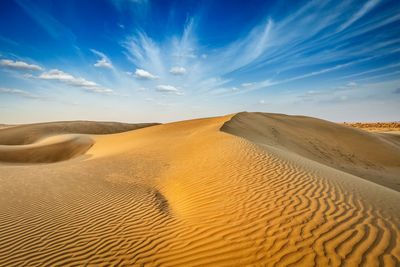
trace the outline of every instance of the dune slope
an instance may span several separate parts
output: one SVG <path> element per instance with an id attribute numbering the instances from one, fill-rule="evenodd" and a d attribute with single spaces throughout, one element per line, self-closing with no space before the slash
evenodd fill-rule
<path id="1" fill-rule="evenodd" d="M 82 121 L 67 121 L 63 122 L 54 122 L 30 124 L 18 125 L 10 127 L 3 127 L 0 131 L 0 145 L 22 145 L 31 144 L 43 138 L 50 136 L 64 134 L 110 134 L 133 130 L 156 125 L 158 123 L 146 123 L 132 124 L 113 122 L 104 122 Z"/>
<path id="2" fill-rule="evenodd" d="M 51 137 L 44 139 L 39 142 L 33 144 L 27 145 L 9 146 L 11 145 L 0 145 L 0 162 L 15 163 L 48 163 L 62 161 L 71 159 L 84 154 L 94 144 L 90 137 L 83 135 L 70 135 L 67 135 Z"/>
<path id="3" fill-rule="evenodd" d="M 372 133 L 315 118 L 300 116 L 291 116 L 282 114 L 252 113 L 243 112 L 236 115 L 222 126 L 221 130 L 247 139 L 262 146 L 270 146 L 295 153 L 304 157 L 353 174 L 391 188 L 400 191 L 400 145 L 398 136 Z"/>
<path id="4" fill-rule="evenodd" d="M 42 165 L 0 166 L 0 266 L 65 266 L 88 265 L 144 266 L 243 266 L 247 265 L 266 266 L 399 266 L 400 259 L 400 193 L 308 158 L 283 147 L 261 145 L 225 132 L 227 121 L 234 121 L 236 116 L 230 116 L 185 121 L 150 127 L 117 134 L 90 136 L 94 143 L 84 156 L 72 160 Z M 251 140 L 248 135 L 255 129 L 249 128 L 245 137 Z M 230 125 L 230 132 L 238 126 Z"/>
<path id="5" fill-rule="evenodd" d="M 68 160 L 84 154 L 93 144 L 93 140 L 86 134 L 110 134 L 123 132 L 151 126 L 158 125 L 154 123 L 130 124 L 111 122 L 72 121 L 67 122 L 56 122 L 33 124 L 22 125 L 0 128 L 0 163 L 49 163 Z"/>

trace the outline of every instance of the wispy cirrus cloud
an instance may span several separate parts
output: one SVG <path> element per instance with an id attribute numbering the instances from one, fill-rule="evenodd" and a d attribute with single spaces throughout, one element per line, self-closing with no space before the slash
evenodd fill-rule
<path id="1" fill-rule="evenodd" d="M 17 42 L 9 38 L 3 37 L 5 36 L 0 35 L 0 42 L 3 42 L 14 46 L 18 46 L 21 45 Z"/>
<path id="2" fill-rule="evenodd" d="M 128 37 L 127 40 L 122 43 L 122 46 L 126 49 L 128 53 L 126 53 L 128 60 L 129 60 L 138 67 L 138 69 L 146 70 L 146 72 L 151 72 L 161 74 L 165 73 L 164 68 L 164 63 L 162 59 L 160 47 L 150 38 L 146 34 L 142 32 L 138 31 L 136 35 Z"/>
<path id="3" fill-rule="evenodd" d="M 55 39 L 59 40 L 66 39 L 72 42 L 75 42 L 76 37 L 71 30 L 61 23 L 52 15 L 48 12 L 43 9 L 39 5 L 35 3 L 30 0 L 16 0 L 16 2 L 33 20 L 37 23 L 51 36 Z"/>
<path id="4" fill-rule="evenodd" d="M 348 20 L 340 26 L 338 30 L 341 31 L 345 29 L 358 20 L 371 10 L 378 4 L 382 1 L 380 0 L 369 0 L 353 15 L 351 16 L 349 20 Z"/>
<path id="5" fill-rule="evenodd" d="M 361 76 L 363 75 L 372 73 L 377 72 L 384 70 L 391 69 L 398 67 L 400 67 L 400 63 L 396 63 L 394 64 L 390 64 L 382 67 L 370 69 L 370 70 L 359 72 L 348 75 L 341 77 L 342 78 L 348 78 L 357 76 Z"/>
<path id="6" fill-rule="evenodd" d="M 169 85 L 158 85 L 157 87 L 156 85 L 156 90 L 160 92 L 179 92 L 179 91 L 176 87 Z"/>
<path id="7" fill-rule="evenodd" d="M 51 70 L 43 73 L 37 77 L 38 79 L 47 80 L 55 80 L 65 84 L 68 85 L 81 88 L 86 91 L 90 92 L 110 94 L 114 94 L 114 91 L 110 89 L 106 88 L 103 87 L 96 83 L 92 81 L 89 81 L 81 77 L 77 78 L 70 74 L 69 74 L 57 69 L 53 69 Z"/>
<path id="8" fill-rule="evenodd" d="M 170 69 L 170 73 L 174 75 L 182 75 L 186 74 L 186 69 L 182 67 L 173 67 Z"/>
<path id="9" fill-rule="evenodd" d="M 346 87 L 353 87 L 357 86 L 357 83 L 355 82 L 350 82 L 346 84 Z"/>
<path id="10" fill-rule="evenodd" d="M 37 99 L 44 98 L 38 95 L 33 94 L 23 90 L 17 89 L 4 88 L 0 88 L 0 93 L 2 93 L 16 95 L 26 98 Z"/>
<path id="11" fill-rule="evenodd" d="M 318 75 L 344 68 L 357 63 L 360 61 L 355 61 L 353 62 L 346 63 L 344 64 L 340 64 L 335 66 L 320 70 L 308 73 L 302 75 L 296 76 L 281 80 L 273 81 L 269 79 L 267 80 L 262 81 L 250 86 L 249 85 L 247 90 L 242 91 L 239 93 L 244 93 L 268 87 L 286 83 L 307 78 Z M 361 60 L 362 61 L 368 60 L 370 58 L 365 59 Z"/>
<path id="12" fill-rule="evenodd" d="M 272 19 L 268 18 L 265 23 L 259 25 L 252 29 L 248 35 L 244 38 L 236 41 L 229 45 L 228 47 L 221 51 L 221 57 L 228 60 L 230 64 L 226 64 L 225 72 L 233 71 L 250 64 L 260 57 L 271 44 L 271 33 L 274 27 L 274 23 Z"/>
<path id="13" fill-rule="evenodd" d="M 348 68 L 372 60 L 370 54 L 374 51 L 396 44 L 393 40 L 385 41 L 386 36 L 377 36 L 381 41 L 373 40 L 374 45 L 367 45 L 353 41 L 355 37 L 366 32 L 375 30 L 377 25 L 360 19 L 380 5 L 381 0 L 370 0 L 361 6 L 348 2 L 339 3 L 329 2 L 311 1 L 289 16 L 277 19 L 271 15 L 266 17 L 243 37 L 228 43 L 225 46 L 206 51 L 196 41 L 200 39 L 196 34 L 197 17 L 187 19 L 182 35 L 173 37 L 163 42 L 157 42 L 153 40 L 144 32 L 138 32 L 123 43 L 128 59 L 138 67 L 158 73 L 160 82 L 167 84 L 172 84 L 176 81 L 166 75 L 167 69 L 172 74 L 186 74 L 178 81 L 186 85 L 184 90 L 189 90 L 194 94 L 204 94 L 220 92 L 221 85 L 216 82 L 227 80 L 231 87 L 237 88 L 241 85 L 245 90 L 225 90 L 223 94 L 244 94 L 254 91 L 340 71 L 351 73 L 354 68 Z M 246 82 L 242 77 L 249 73 L 262 73 L 262 75 L 255 75 L 251 82 Z M 394 18 L 381 20 L 380 26 L 396 21 L 396 16 L 393 12 Z M 388 49 L 379 54 L 379 56 L 390 53 Z M 356 29 L 351 31 L 344 31 L 348 28 Z M 315 26 L 315 20 L 321 21 Z M 203 58 L 199 55 L 208 54 Z"/>
<path id="14" fill-rule="evenodd" d="M 180 58 L 188 58 L 193 59 L 197 58 L 197 55 L 196 55 L 192 53 L 176 53 L 176 52 L 172 54 L 172 56 Z"/>
<path id="15" fill-rule="evenodd" d="M 37 65 L 33 64 L 29 64 L 25 62 L 21 61 L 15 61 L 7 59 L 4 59 L 0 60 L 0 67 L 1 67 L 13 70 L 24 71 L 38 71 L 43 70 L 43 68 Z"/>
<path id="16" fill-rule="evenodd" d="M 244 87 L 248 87 L 252 86 L 256 84 L 256 82 L 249 82 L 245 83 L 240 84 Z"/>
<path id="17" fill-rule="evenodd" d="M 124 10 L 124 8 L 132 9 L 136 10 L 133 8 L 144 7 L 142 6 L 146 7 L 148 3 L 148 0 L 109 0 L 120 12 Z"/>
<path id="18" fill-rule="evenodd" d="M 91 52 L 92 52 L 97 55 L 101 57 L 101 59 L 97 61 L 94 65 L 96 67 L 112 69 L 113 67 L 113 66 L 109 58 L 104 54 L 96 50 L 92 49 L 91 48 Z"/>

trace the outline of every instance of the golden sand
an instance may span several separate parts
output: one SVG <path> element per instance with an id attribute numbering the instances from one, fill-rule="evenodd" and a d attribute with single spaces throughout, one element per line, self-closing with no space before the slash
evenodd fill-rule
<path id="1" fill-rule="evenodd" d="M 375 130 L 386 130 L 391 131 L 389 130 L 399 131 L 400 129 L 400 122 L 386 122 L 366 123 L 368 122 L 362 123 L 361 122 L 355 123 L 346 123 L 345 121 L 344 125 L 357 128 L 374 131 Z"/>
<path id="2" fill-rule="evenodd" d="M 385 137 L 316 119 L 275 114 L 241 113 L 235 115 L 178 122 L 108 135 L 70 135 L 49 139 L 30 145 L 36 149 L 56 144 L 81 148 L 78 140 L 90 141 L 90 148 L 74 155 L 72 159 L 49 164 L 37 163 L 32 158 L 47 153 L 47 158 L 57 155 L 53 149 L 43 150 L 29 157 L 31 163 L 19 164 L 4 163 L 0 168 L 0 266 L 72 266 L 76 265 L 197 266 L 290 266 L 398 266 L 400 262 L 400 194 L 397 186 L 400 177 L 399 144 L 396 139 Z M 384 181 L 379 184 L 373 182 L 369 171 L 380 174 Z"/>

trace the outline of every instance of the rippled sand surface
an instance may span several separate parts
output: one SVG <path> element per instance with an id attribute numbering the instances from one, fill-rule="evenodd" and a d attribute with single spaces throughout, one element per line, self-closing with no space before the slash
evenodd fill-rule
<path id="1" fill-rule="evenodd" d="M 1 145 L 0 186 L 0 266 L 110 266 L 241 266 L 246 265 L 265 266 L 398 266 L 400 262 L 400 145 L 397 139 L 311 118 L 259 113 L 241 113 L 227 116 L 178 122 L 107 135 L 91 135 L 70 132 L 66 135 L 55 136 L 27 145 L 12 147 Z M 71 156 L 50 160 L 67 151 Z"/>

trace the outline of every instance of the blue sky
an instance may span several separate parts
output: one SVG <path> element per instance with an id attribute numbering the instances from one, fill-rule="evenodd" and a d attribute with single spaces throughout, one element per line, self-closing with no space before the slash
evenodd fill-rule
<path id="1" fill-rule="evenodd" d="M 343 1 L 187 1 L 119 0 L 77 0 L 61 1 L 1 0 L 0 6 L 0 123 L 20 123 L 76 119 L 136 122 L 165 122 L 227 114 L 242 111 L 255 111 L 307 115 L 335 121 L 400 121 L 400 2 L 387 0 Z"/>

